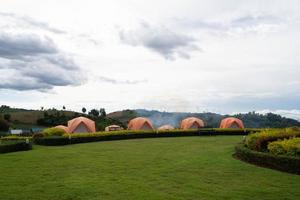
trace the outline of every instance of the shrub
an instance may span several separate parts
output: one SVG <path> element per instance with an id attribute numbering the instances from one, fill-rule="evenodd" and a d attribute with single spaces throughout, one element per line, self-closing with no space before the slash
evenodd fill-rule
<path id="1" fill-rule="evenodd" d="M 45 136 L 61 136 L 66 133 L 65 130 L 64 130 L 60 128 L 57 128 L 53 127 L 55 128 L 50 128 L 44 129 L 42 133 L 44 137 Z"/>
<path id="2" fill-rule="evenodd" d="M 269 143 L 268 145 L 268 149 L 272 154 L 279 155 L 297 156 L 300 156 L 300 138 L 293 138 L 291 139 L 286 139 L 273 142 Z"/>
<path id="3" fill-rule="evenodd" d="M 27 143 L 24 141 L 4 141 L 6 142 L 1 141 L 0 146 L 0 153 L 5 153 L 19 151 L 31 150 L 32 149 L 32 145 L 31 143 Z"/>
<path id="4" fill-rule="evenodd" d="M 68 137 L 60 136 L 48 136 L 44 137 L 39 137 L 33 138 L 34 143 L 40 145 L 54 146 L 70 144 L 70 141 Z"/>
<path id="5" fill-rule="evenodd" d="M 238 144 L 235 148 L 235 156 L 240 159 L 247 162 L 261 166 L 270 168 L 282 171 L 298 174 L 300 174 L 300 157 L 287 156 L 283 155 L 275 155 L 268 153 L 255 151 L 251 150 L 243 145 L 244 144 Z"/>
<path id="6" fill-rule="evenodd" d="M 297 127 L 291 127 L 293 128 L 279 129 L 268 129 L 261 132 L 254 133 L 247 136 L 245 140 L 245 145 L 249 148 L 253 150 L 260 151 L 267 151 L 267 149 L 268 143 L 281 139 L 293 137 L 300 136 L 300 129 Z"/>

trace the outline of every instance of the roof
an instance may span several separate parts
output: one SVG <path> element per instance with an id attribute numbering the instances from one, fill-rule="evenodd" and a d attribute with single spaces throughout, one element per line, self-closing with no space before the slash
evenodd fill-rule
<path id="1" fill-rule="evenodd" d="M 78 117 L 73 119 L 69 121 L 68 122 L 68 130 L 69 128 L 68 132 L 70 133 L 74 132 L 74 131 L 81 123 L 84 124 L 89 132 L 96 132 L 95 126 L 95 122 L 94 121 L 89 119 L 85 117 Z"/>
<path id="2" fill-rule="evenodd" d="M 158 128 L 158 130 L 171 130 L 175 129 L 172 125 L 166 124 L 168 125 L 163 125 Z"/>
<path id="3" fill-rule="evenodd" d="M 243 123 L 240 119 L 232 117 L 227 117 L 229 118 L 226 118 L 221 121 L 220 128 L 231 128 L 232 125 L 235 124 L 239 127 L 238 128 L 244 129 L 242 128 L 244 128 L 244 124 Z"/>
<path id="4" fill-rule="evenodd" d="M 141 128 L 145 125 L 148 125 L 151 129 L 155 129 L 154 128 L 150 120 L 146 118 L 142 117 L 138 117 L 136 118 L 135 118 L 129 121 L 128 125 L 128 129 L 131 130 L 138 130 L 143 129 Z"/>
<path id="5" fill-rule="evenodd" d="M 204 127 L 204 123 L 203 120 L 200 119 L 195 117 L 188 117 L 190 118 L 183 119 L 181 122 L 180 128 L 183 129 L 190 129 L 195 123 L 200 129 L 200 127 Z"/>
<path id="6" fill-rule="evenodd" d="M 57 125 L 59 126 L 55 126 L 55 128 L 58 128 L 63 129 L 67 134 L 68 132 L 68 127 L 63 125 Z"/>
<path id="7" fill-rule="evenodd" d="M 118 125 L 110 125 L 105 128 L 122 128 Z"/>
<path id="8" fill-rule="evenodd" d="M 123 130 L 123 128 L 121 126 L 117 125 L 111 125 L 106 127 L 105 126 L 105 131 L 112 131 L 119 130 Z"/>

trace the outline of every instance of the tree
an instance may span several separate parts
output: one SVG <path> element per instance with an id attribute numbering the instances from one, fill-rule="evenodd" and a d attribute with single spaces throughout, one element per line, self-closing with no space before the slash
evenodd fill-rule
<path id="1" fill-rule="evenodd" d="M 7 121 L 2 119 L 0 119 L 0 131 L 8 131 L 9 129 L 9 125 Z"/>
<path id="2" fill-rule="evenodd" d="M 99 115 L 99 111 L 95 109 L 92 109 L 89 113 L 89 115 L 91 115 L 95 117 L 98 117 Z"/>
<path id="3" fill-rule="evenodd" d="M 106 117 L 106 112 L 104 108 L 100 108 L 100 116 L 102 117 Z"/>
<path id="4" fill-rule="evenodd" d="M 7 114 L 4 114 L 4 118 L 6 121 L 10 121 L 11 119 L 11 115 L 9 113 L 5 113 Z"/>
<path id="5" fill-rule="evenodd" d="M 63 106 L 63 110 L 67 109 L 65 108 L 67 107 Z"/>
<path id="6" fill-rule="evenodd" d="M 82 110 L 83 113 L 87 113 L 85 112 L 87 111 L 85 107 L 83 107 Z"/>
<path id="7" fill-rule="evenodd" d="M 41 108 L 42 112 L 44 109 L 44 107 L 42 105 Z"/>

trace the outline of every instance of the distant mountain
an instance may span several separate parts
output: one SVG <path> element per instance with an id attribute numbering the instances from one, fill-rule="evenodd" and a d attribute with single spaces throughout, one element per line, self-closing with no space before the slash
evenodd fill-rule
<path id="1" fill-rule="evenodd" d="M 129 110 L 119 111 L 108 114 L 110 118 L 118 119 L 119 120 L 126 124 L 131 119 L 135 117 L 145 117 L 149 118 L 156 127 L 166 124 L 170 124 L 176 127 L 179 127 L 180 121 L 185 118 L 190 116 L 201 118 L 205 123 L 206 127 L 219 127 L 221 120 L 226 117 L 229 117 L 229 115 L 225 115 L 214 113 L 207 112 L 203 113 L 198 113 L 176 112 L 162 112 L 154 110 L 136 109 L 138 110 Z M 252 128 L 267 128 L 265 127 L 274 128 L 295 126 L 300 126 L 300 122 L 296 120 L 284 117 L 273 113 L 261 114 L 254 112 L 248 112 L 250 113 L 242 114 L 230 115 L 231 116 L 236 117 L 240 119 L 244 122 L 245 127 Z"/>

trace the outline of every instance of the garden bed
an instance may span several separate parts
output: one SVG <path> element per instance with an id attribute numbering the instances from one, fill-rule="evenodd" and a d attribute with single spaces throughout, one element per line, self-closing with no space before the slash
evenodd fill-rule
<path id="1" fill-rule="evenodd" d="M 296 174 L 300 175 L 300 157 L 289 156 L 279 155 L 274 155 L 270 153 L 264 152 L 260 152 L 252 150 L 244 146 L 244 144 L 238 144 L 235 148 L 235 152 L 234 156 L 239 159 L 246 162 L 260 166 L 278 170 L 282 171 Z"/>

